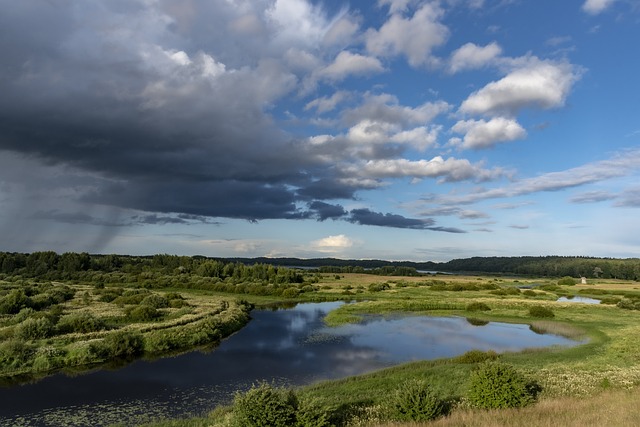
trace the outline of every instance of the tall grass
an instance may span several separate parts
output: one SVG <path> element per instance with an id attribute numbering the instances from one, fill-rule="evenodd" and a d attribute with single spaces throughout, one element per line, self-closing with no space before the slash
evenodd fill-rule
<path id="1" fill-rule="evenodd" d="M 554 427 L 558 426 L 569 427 L 601 427 L 605 426 L 628 427 L 640 426 L 640 407 L 637 403 L 638 390 L 626 391 L 607 391 L 589 398 L 581 398 L 569 397 L 542 401 L 529 407 L 517 409 L 491 410 L 456 410 L 447 417 L 432 422 L 420 423 L 402 423 L 374 424 L 371 426 L 386 427 L 457 427 L 461 426 L 470 427 Z"/>

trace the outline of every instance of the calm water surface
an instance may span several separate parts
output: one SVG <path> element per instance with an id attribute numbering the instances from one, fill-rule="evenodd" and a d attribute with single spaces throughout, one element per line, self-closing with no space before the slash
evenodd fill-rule
<path id="1" fill-rule="evenodd" d="M 308 384 L 314 381 L 355 375 L 409 361 L 456 356 L 472 349 L 503 351 L 517 351 L 525 348 L 557 345 L 570 346 L 578 343 L 559 336 L 535 334 L 527 325 L 507 324 L 491 322 L 482 326 L 474 326 L 464 318 L 411 317 L 383 318 L 372 316 L 361 324 L 330 328 L 325 327 L 322 320 L 326 313 L 343 303 L 300 304 L 291 310 L 257 310 L 252 313 L 252 322 L 209 353 L 196 352 L 152 361 L 140 360 L 117 370 L 101 370 L 73 377 L 59 374 L 44 379 L 36 383 L 0 389 L 0 425 L 102 425 L 119 422 L 128 425 L 154 418 L 202 414 L 221 403 L 229 402 L 235 390 L 248 388 L 254 381 L 265 380 L 290 385 Z"/>
<path id="2" fill-rule="evenodd" d="M 591 298 L 578 296 L 566 297 L 565 298 L 564 296 L 557 299 L 557 302 L 570 302 L 575 303 L 596 304 L 600 304 L 602 300 Z"/>

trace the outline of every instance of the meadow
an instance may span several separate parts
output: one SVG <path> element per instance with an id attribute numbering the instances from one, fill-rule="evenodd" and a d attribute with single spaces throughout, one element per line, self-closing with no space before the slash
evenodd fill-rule
<path id="1" fill-rule="evenodd" d="M 88 270 L 66 279 L 58 274 L 52 278 L 2 275 L 0 285 L 0 376 L 6 385 L 63 370 L 87 370 L 114 360 L 129 361 L 141 357 L 158 357 L 216 343 L 248 323 L 251 308 L 279 302 L 352 301 L 329 313 L 324 322 L 330 326 L 359 321 L 369 316 L 423 315 L 430 316 L 461 316 L 479 324 L 494 321 L 528 324 L 536 332 L 557 334 L 582 342 L 571 348 L 538 348 L 515 353 L 470 352 L 454 358 L 413 362 L 359 376 L 317 383 L 293 390 L 255 390 L 260 399 L 289 399 L 300 426 L 523 425 L 600 425 L 603 418 L 611 425 L 637 425 L 639 415 L 632 397 L 640 382 L 640 282 L 607 278 L 590 278 L 586 284 L 568 278 L 495 275 L 453 275 L 447 274 L 398 276 L 334 272 L 297 272 L 290 269 L 261 266 L 247 267 L 204 261 L 190 270 L 174 265 L 164 270 L 142 267 L 125 271 L 96 272 Z M 534 391 L 524 407 L 508 409 L 480 409 L 472 397 L 470 379 L 491 363 L 509 367 Z M 437 399 L 439 409 L 434 420 L 417 423 L 397 415 L 389 404 L 414 382 L 420 382 L 420 399 Z M 180 420 L 158 420 L 148 425 L 163 426 L 235 426 L 249 403 L 238 393 L 235 405 L 220 407 L 202 417 Z M 556 301 L 560 297 L 580 296 L 601 299 L 600 305 Z"/>
<path id="2" fill-rule="evenodd" d="M 534 330 L 566 336 L 584 342 L 577 347 L 532 349 L 517 353 L 496 354 L 475 352 L 449 359 L 414 362 L 356 377 L 322 382 L 294 390 L 300 402 L 309 402 L 316 412 L 315 422 L 302 425 L 388 426 L 447 425 L 491 426 L 496 425 L 604 425 L 637 425 L 640 415 L 633 397 L 640 382 L 640 343 L 636 338 L 640 332 L 640 311 L 630 308 L 640 295 L 639 282 L 608 279 L 589 280 L 588 284 L 558 285 L 559 279 L 541 278 L 442 275 L 415 277 L 375 277 L 365 274 L 324 274 L 318 284 L 319 291 L 304 295 L 305 299 L 334 299 L 348 297 L 357 301 L 334 310 L 325 318 L 328 325 L 356 322 L 369 315 L 429 315 L 464 316 L 476 322 L 498 321 L 529 324 Z M 523 408 L 486 410 L 475 408 L 468 398 L 469 380 L 475 370 L 489 359 L 512 366 L 529 381 L 538 387 L 536 402 Z M 393 421 L 389 408 L 390 396 L 395 396 L 409 381 L 421 379 L 449 406 L 445 415 L 435 420 L 418 423 Z M 150 425 L 221 425 L 233 425 L 234 408 L 219 408 L 204 418 L 159 422 Z M 583 296 L 602 299 L 601 305 L 555 301 L 561 296 Z"/>

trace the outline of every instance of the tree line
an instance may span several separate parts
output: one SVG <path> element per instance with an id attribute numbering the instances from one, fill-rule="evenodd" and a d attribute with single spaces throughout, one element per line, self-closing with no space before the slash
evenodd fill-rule
<path id="1" fill-rule="evenodd" d="M 309 259 L 289 258 L 210 258 L 202 256 L 183 256 L 160 254 L 148 256 L 102 255 L 69 252 L 61 254 L 51 251 L 27 253 L 0 252 L 0 274 L 55 280 L 76 279 L 86 279 L 86 272 L 119 273 L 142 275 L 152 273 L 174 276 L 183 275 L 194 275 L 223 280 L 230 278 L 236 281 L 261 281 L 273 283 L 302 283 L 305 272 L 292 267 L 310 268 L 323 273 L 364 273 L 380 275 L 409 276 L 418 275 L 422 271 L 463 272 L 527 275 L 543 277 L 577 277 L 640 280 L 640 258 L 625 259 L 557 256 L 479 257 L 456 259 L 444 263 L 371 260 L 343 260 L 332 258 Z"/>

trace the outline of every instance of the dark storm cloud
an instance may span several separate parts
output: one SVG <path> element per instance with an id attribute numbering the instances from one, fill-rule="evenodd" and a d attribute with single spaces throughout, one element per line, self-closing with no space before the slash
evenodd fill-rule
<path id="1" fill-rule="evenodd" d="M 433 225 L 435 221 L 428 219 L 412 219 L 396 214 L 374 212 L 368 209 L 355 209 L 350 211 L 350 216 L 348 220 L 353 223 L 357 223 L 363 225 L 369 225 L 389 227 L 399 228 L 420 229 L 425 229 Z"/>
<path id="2" fill-rule="evenodd" d="M 281 32 L 281 23 L 265 18 L 265 2 L 248 2 L 243 6 L 224 0 L 178 2 L 108 1 L 90 0 L 78 2 L 21 0 L 17 2 L 0 0 L 0 50 L 4 53 L 0 69 L 0 149 L 52 170 L 73 170 L 79 180 L 58 185 L 60 206 L 69 201 L 90 211 L 92 206 L 126 212 L 132 208 L 149 214 L 100 220 L 86 212 L 54 211 L 47 203 L 28 205 L 36 217 L 71 224 L 116 225 L 209 223 L 211 217 L 236 218 L 254 221 L 263 219 L 348 218 L 343 206 L 327 204 L 325 200 L 354 199 L 357 191 L 376 188 L 378 181 L 350 177 L 334 164 L 342 155 L 346 164 L 359 156 L 379 158 L 398 155 L 401 149 L 395 145 L 380 145 L 363 154 L 355 151 L 343 154 L 346 142 L 331 144 L 321 150 L 280 130 L 274 120 L 276 103 L 297 90 L 304 76 L 289 70 L 285 54 L 303 45 L 314 38 Z M 351 211 L 349 221 L 360 224 L 427 230 L 434 222 L 363 210 Z M 308 212 L 298 208 L 307 203 Z"/>
<path id="3" fill-rule="evenodd" d="M 396 214 L 375 212 L 365 208 L 366 209 L 355 209 L 350 211 L 350 215 L 347 220 L 350 222 L 365 225 L 370 225 L 386 227 L 423 230 L 438 231 L 452 233 L 466 233 L 466 231 L 457 228 L 436 226 L 434 219 L 419 219 L 409 218 Z"/>
<path id="4" fill-rule="evenodd" d="M 220 224 L 217 222 L 211 221 L 211 219 L 207 217 L 187 214 L 171 215 L 149 214 L 147 215 L 135 215 L 131 217 L 132 223 L 141 224 L 161 225 L 168 224 L 194 224 L 198 223 L 207 224 Z"/>
<path id="5" fill-rule="evenodd" d="M 298 195 L 304 199 L 321 199 L 325 200 L 334 199 L 353 199 L 355 191 L 357 191 L 357 187 L 341 183 L 334 179 L 329 178 L 325 179 L 322 179 L 309 183 L 305 187 L 298 190 Z"/>
<path id="6" fill-rule="evenodd" d="M 3 34 L 0 40 L 4 58 L 0 71 L 0 149 L 15 151 L 50 165 L 69 165 L 105 178 L 81 200 L 144 211 L 253 219 L 291 217 L 296 215 L 294 186 L 304 191 L 310 182 L 324 179 L 324 173 L 299 144 L 278 130 L 264 110 L 265 105 L 290 91 L 297 78 L 275 61 L 261 60 L 231 72 L 221 60 L 240 66 L 240 58 L 229 54 L 214 33 L 224 30 L 231 11 L 226 2 L 196 2 L 180 7 L 162 3 L 167 8 L 156 10 L 137 2 L 26 2 L 4 2 L 0 22 Z M 181 222 L 179 217 L 150 217 L 142 222 Z M 346 190 L 337 188 L 325 192 L 330 195 L 353 195 L 352 187 Z M 322 190 L 312 184 L 307 192 L 320 199 Z M 226 23 L 217 29 L 213 24 L 204 29 L 206 19 Z M 163 19 L 163 12 L 174 18 L 173 22 Z M 198 11 L 208 16 L 199 18 Z"/>
<path id="7" fill-rule="evenodd" d="M 334 205 L 319 201 L 314 201 L 308 205 L 310 210 L 314 213 L 314 217 L 321 221 L 328 219 L 335 219 L 339 218 L 344 217 L 347 213 L 344 208 L 340 205 Z"/>

